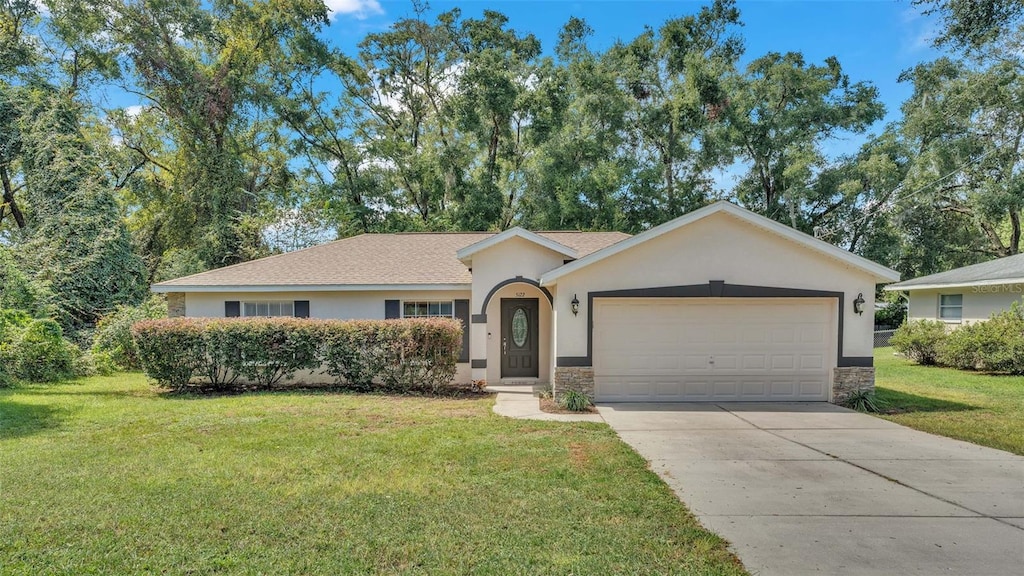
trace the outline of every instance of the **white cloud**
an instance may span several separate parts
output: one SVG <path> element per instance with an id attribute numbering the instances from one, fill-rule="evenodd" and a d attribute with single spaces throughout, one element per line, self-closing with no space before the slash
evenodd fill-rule
<path id="1" fill-rule="evenodd" d="M 130 118 L 134 118 L 138 116 L 144 110 L 144 106 L 140 105 L 132 105 L 124 108 L 125 114 Z"/>
<path id="2" fill-rule="evenodd" d="M 902 50 L 906 53 L 916 53 L 926 51 L 932 48 L 934 41 L 939 35 L 942 25 L 934 15 L 924 15 L 914 8 L 909 8 L 901 12 L 900 17 L 903 36 L 901 40 Z"/>
<path id="3" fill-rule="evenodd" d="M 323 0 L 328 10 L 329 16 L 332 20 L 338 15 L 350 15 L 358 19 L 362 20 L 374 15 L 382 15 L 385 13 L 378 0 Z"/>

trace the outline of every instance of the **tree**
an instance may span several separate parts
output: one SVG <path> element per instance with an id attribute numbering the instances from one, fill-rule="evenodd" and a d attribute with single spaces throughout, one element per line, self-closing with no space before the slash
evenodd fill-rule
<path id="1" fill-rule="evenodd" d="M 82 133 L 82 107 L 66 95 L 42 93 L 32 103 L 30 120 L 22 124 L 26 194 L 32 209 L 25 243 L 18 248 L 19 259 L 36 279 L 46 282 L 55 293 L 59 320 L 66 330 L 73 331 L 96 322 L 102 315 L 120 305 L 137 303 L 145 292 L 145 271 L 142 261 L 135 253 L 112 187 L 100 165 L 101 161 Z"/>
<path id="2" fill-rule="evenodd" d="M 998 40 L 1001 34 L 1012 30 L 1024 14 L 1024 4 L 1017 0 L 914 0 L 913 4 L 924 8 L 925 14 L 937 14 L 942 18 L 943 30 L 936 40 L 940 44 L 949 44 L 960 49 L 970 49 L 979 48 Z"/>
<path id="3" fill-rule="evenodd" d="M 627 144 L 638 161 L 626 199 L 634 215 L 632 228 L 652 226 L 680 215 L 705 203 L 710 192 L 709 172 L 721 160 L 721 150 L 705 136 L 718 120 L 728 99 L 724 79 L 733 69 L 743 50 L 740 38 L 732 34 L 732 29 L 739 24 L 739 13 L 732 0 L 716 0 L 712 5 L 701 9 L 698 14 L 670 20 L 656 31 L 649 28 L 628 44 L 616 43 L 606 56 L 609 65 L 617 72 L 621 88 L 632 96 L 632 105 L 627 114 Z"/>
<path id="4" fill-rule="evenodd" d="M 730 83 L 725 139 L 733 146 L 734 155 L 750 169 L 741 179 L 736 189 L 736 196 L 744 205 L 776 220 L 787 221 L 791 226 L 807 229 L 813 218 L 805 218 L 806 202 L 813 199 L 814 191 L 808 187 L 816 174 L 829 165 L 822 148 L 826 141 L 841 131 L 862 132 L 883 115 L 885 109 L 877 99 L 877 90 L 866 82 L 851 83 L 835 57 L 828 58 L 823 65 L 807 64 L 801 54 L 792 52 L 786 54 L 770 53 L 751 62 L 742 75 L 735 76 Z"/>
<path id="5" fill-rule="evenodd" d="M 140 94 L 149 104 L 141 120 L 122 118 L 118 126 L 124 145 L 146 160 L 154 177 L 136 192 L 141 214 L 149 219 L 134 225 L 152 236 L 144 242 L 158 254 L 171 249 L 193 251 L 207 267 L 232 264 L 265 254 L 261 208 L 288 189 L 293 176 L 285 146 L 288 139 L 278 117 L 271 112 L 278 65 L 299 60 L 302 54 L 323 50 L 315 33 L 326 20 L 325 5 L 317 0 L 238 2 L 216 2 L 208 6 L 192 0 L 161 2 L 111 0 L 109 30 L 124 50 Z"/>
<path id="6" fill-rule="evenodd" d="M 628 95 L 618 87 L 616 71 L 587 47 L 586 43 L 593 30 L 583 21 L 575 18 L 569 20 L 560 33 L 555 59 L 547 58 L 534 71 L 536 79 L 530 94 L 532 112 L 528 146 L 534 149 L 525 166 L 525 187 L 521 201 L 521 224 L 537 229 L 614 229 L 622 226 L 621 194 L 635 163 L 628 155 L 623 153 L 626 129 L 626 113 L 631 104 Z"/>

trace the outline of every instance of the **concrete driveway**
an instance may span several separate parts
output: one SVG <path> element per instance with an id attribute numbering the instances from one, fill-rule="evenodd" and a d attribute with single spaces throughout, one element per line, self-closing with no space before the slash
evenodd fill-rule
<path id="1" fill-rule="evenodd" d="M 826 403 L 725 403 L 715 404 L 600 404 L 599 410 L 605 421 L 642 455 L 707 527 L 727 539 L 751 573 L 763 575 L 840 574 L 861 575 L 924 574 L 991 575 L 1024 574 L 1024 458 L 1000 451 L 924 433 Z"/>

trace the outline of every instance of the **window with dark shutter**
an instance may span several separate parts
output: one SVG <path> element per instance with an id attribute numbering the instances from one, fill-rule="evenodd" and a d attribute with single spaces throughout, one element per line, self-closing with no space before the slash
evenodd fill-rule
<path id="1" fill-rule="evenodd" d="M 294 301 L 294 316 L 298 318 L 310 318 L 310 301 Z"/>
<path id="2" fill-rule="evenodd" d="M 241 307 L 239 301 L 225 301 L 225 317 L 239 317 L 241 314 Z"/>
<path id="3" fill-rule="evenodd" d="M 400 300 L 385 300 L 385 319 L 397 319 L 401 317 L 401 311 Z"/>

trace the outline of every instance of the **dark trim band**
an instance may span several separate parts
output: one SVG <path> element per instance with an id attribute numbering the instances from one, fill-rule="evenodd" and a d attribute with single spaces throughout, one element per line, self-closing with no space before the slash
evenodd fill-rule
<path id="1" fill-rule="evenodd" d="M 481 311 L 480 315 L 486 317 L 486 311 L 490 300 L 496 292 L 505 286 L 515 283 L 523 283 L 531 285 L 541 290 L 548 300 L 550 305 L 553 307 L 553 296 L 547 288 L 540 286 L 538 281 L 520 276 L 513 278 L 507 279 L 495 285 L 489 292 L 484 299 L 481 307 Z"/>
<path id="2" fill-rule="evenodd" d="M 556 358 L 556 367 L 587 367 L 591 366 L 591 362 L 590 358 L 583 356 L 565 356 Z"/>
<path id="3" fill-rule="evenodd" d="M 487 368 L 487 359 L 472 359 L 471 362 L 471 368 L 476 369 L 483 369 Z"/>
<path id="4" fill-rule="evenodd" d="M 870 357 L 839 357 L 838 367 L 873 367 L 873 357 L 869 356 Z"/>

